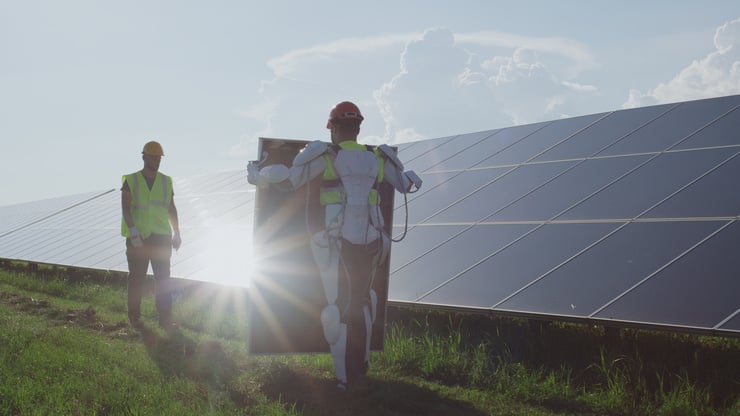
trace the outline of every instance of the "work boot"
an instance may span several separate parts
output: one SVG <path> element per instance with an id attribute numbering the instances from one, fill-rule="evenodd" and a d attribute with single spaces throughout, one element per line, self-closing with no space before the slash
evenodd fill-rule
<path id="1" fill-rule="evenodd" d="M 337 380 L 337 384 L 336 387 L 338 391 L 343 392 L 347 392 L 348 388 L 348 383 Z"/>

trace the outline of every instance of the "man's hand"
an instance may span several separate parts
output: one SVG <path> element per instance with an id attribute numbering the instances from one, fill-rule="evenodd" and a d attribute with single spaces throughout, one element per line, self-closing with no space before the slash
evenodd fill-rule
<path id="1" fill-rule="evenodd" d="M 247 176 L 248 181 L 250 184 L 257 185 L 259 180 L 260 165 L 260 161 L 250 161 L 247 166 L 248 175 Z"/>
<path id="2" fill-rule="evenodd" d="M 139 232 L 136 228 L 137 227 L 130 227 L 129 230 L 129 234 L 130 234 L 129 238 L 131 241 L 133 247 L 137 248 L 141 248 L 143 245 L 143 240 Z"/>
<path id="3" fill-rule="evenodd" d="M 248 174 L 248 183 L 255 185 L 259 185 L 260 166 L 264 164 L 267 160 L 269 155 L 265 150 L 262 155 L 261 159 L 259 160 L 250 161 L 247 166 Z"/>
<path id="4" fill-rule="evenodd" d="M 177 251 L 180 247 L 182 243 L 182 241 L 179 230 L 175 232 L 172 238 L 172 247 Z"/>
<path id="5" fill-rule="evenodd" d="M 404 172 L 404 174 L 410 183 L 407 192 L 412 193 L 417 191 L 421 188 L 423 180 L 412 170 L 408 171 Z M 412 191 L 413 187 L 415 189 Z"/>

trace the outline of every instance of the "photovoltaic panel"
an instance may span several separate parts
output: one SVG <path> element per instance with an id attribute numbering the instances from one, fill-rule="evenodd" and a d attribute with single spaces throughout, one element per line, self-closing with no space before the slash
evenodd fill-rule
<path id="1" fill-rule="evenodd" d="M 431 216 L 443 210 L 453 203 L 472 193 L 508 172 L 511 168 L 497 168 L 493 169 L 472 170 L 460 172 L 424 175 L 424 178 L 429 177 L 433 178 L 428 185 L 425 178 L 425 186 L 429 185 L 429 190 L 421 191 L 419 196 L 411 195 L 409 199 L 415 208 L 408 211 L 409 223 L 419 223 Z M 395 216 L 405 217 L 406 213 L 403 198 L 397 198 L 396 203 Z M 444 194 L 446 198 L 439 198 L 439 194 Z M 441 183 L 434 183 L 439 179 Z"/>
<path id="2" fill-rule="evenodd" d="M 740 271 L 730 252 L 738 253 L 720 229 L 734 230 L 740 209 L 740 193 L 734 191 L 740 172 L 740 134 L 740 95 L 626 110 L 540 124 L 510 143 L 495 145 L 493 141 L 508 134 L 504 128 L 473 145 L 463 145 L 440 163 L 438 154 L 418 156 L 414 167 L 426 175 L 476 172 L 498 169 L 484 185 L 464 187 L 450 186 L 450 193 L 435 179 L 433 189 L 409 202 L 411 235 L 423 226 L 430 235 L 433 229 L 454 224 L 486 229 L 475 247 L 484 246 L 511 224 L 530 225 L 532 230 L 480 259 L 455 261 L 452 254 L 470 249 L 469 243 L 456 247 L 455 237 L 436 244 L 433 250 L 402 265 L 392 259 L 390 300 L 432 307 L 475 309 L 519 316 L 567 319 L 734 334 L 740 303 L 735 277 Z M 408 262 L 417 242 L 409 242 L 401 261 Z M 698 294 L 689 311 L 676 312 L 689 301 L 693 290 Z M 473 151 L 485 145 L 494 152 L 486 158 Z M 673 298 L 678 283 L 690 289 Z M 402 231 L 396 215 L 396 236 Z M 703 309 L 714 298 L 717 305 Z M 725 256 L 721 262 L 708 255 Z M 444 146 L 453 150 L 454 139 Z M 696 274 L 682 276 L 692 269 Z M 722 244 L 723 250 L 711 248 Z"/>
<path id="3" fill-rule="evenodd" d="M 553 271 L 538 278 L 520 292 L 494 306 L 499 309 L 533 312 L 554 315 L 565 315 L 588 316 L 618 295 L 622 293 L 659 268 L 669 262 L 718 229 L 722 225 L 715 222 L 688 221 L 677 222 L 628 223 Z"/>
<path id="4" fill-rule="evenodd" d="M 620 158 L 592 159 L 578 163 L 554 178 L 486 218 L 485 221 L 545 221 L 552 218 L 605 187 L 609 184 L 628 173 L 647 160 L 647 156 L 631 156 Z"/>
<path id="5" fill-rule="evenodd" d="M 104 192 L 92 192 L 86 193 L 12 205 L 4 206 L 0 206 L 0 211 L 3 215 L 0 218 L 0 237 L 10 234 L 16 230 L 30 225 L 43 220 L 50 216 L 68 209 L 72 209 L 78 205 L 97 197 Z"/>
<path id="6" fill-rule="evenodd" d="M 621 224 L 615 223 L 577 223 L 573 224 L 557 224 L 531 225 L 532 231 L 523 235 L 498 251 L 465 269 L 461 269 L 457 274 L 449 276 L 448 280 L 420 298 L 414 299 L 398 299 L 441 305 L 446 304 L 487 310 L 567 261 L 583 250 L 615 230 Z"/>
<path id="7" fill-rule="evenodd" d="M 737 179 L 740 174 L 740 158 L 736 154 L 731 158 L 718 164 L 689 183 L 683 188 L 666 200 L 642 215 L 641 218 L 691 217 L 736 217 L 740 212 L 740 192 L 734 192 L 737 186 Z"/>
<path id="8" fill-rule="evenodd" d="M 561 120 L 547 124 L 491 156 L 475 165 L 477 167 L 488 166 L 515 165 L 529 161 L 534 158 L 586 128 L 605 116 L 605 114 L 584 116 Z"/>
<path id="9" fill-rule="evenodd" d="M 428 252 L 400 269 L 404 276 L 424 276 L 424 279 L 391 279 L 389 292 L 395 297 L 415 300 L 446 281 L 460 271 L 470 267 L 493 252 L 497 251 L 533 228 L 531 224 L 509 224 L 496 227 L 482 225 L 475 227 L 470 227 L 448 240 L 441 243 Z"/>
<path id="10" fill-rule="evenodd" d="M 392 244 L 388 302 L 430 308 L 460 309 L 505 315 L 740 336 L 739 235 L 740 193 L 736 191 L 740 168 L 740 95 L 723 97 L 624 110 L 457 135 L 397 145 L 400 159 L 426 181 L 420 192 L 395 199 L 393 237 L 406 239 Z M 110 190 L 0 208 L 0 257 L 110 270 L 126 271 L 120 225 L 120 178 L 113 178 Z M 246 285 L 251 272 L 255 188 L 247 184 L 244 170 L 175 179 L 175 197 L 181 216 L 184 246 L 173 258 L 173 275 L 190 279 Z"/>
<path id="11" fill-rule="evenodd" d="M 469 147 L 453 154 L 453 155 L 437 164 L 431 165 L 427 163 L 423 169 L 424 172 L 442 170 L 454 170 L 467 169 L 480 164 L 486 159 L 510 147 L 531 134 L 544 127 L 550 123 L 538 123 L 487 132 L 477 133 L 475 134 L 482 135 L 489 133 L 484 139 Z M 404 155 L 404 154 L 400 148 L 399 155 Z"/>
<path id="12" fill-rule="evenodd" d="M 407 233 L 403 236 L 401 227 L 396 227 L 397 234 L 397 238 L 403 237 L 403 244 L 393 244 L 393 249 L 391 255 L 391 265 L 396 268 L 391 269 L 391 274 L 434 249 L 434 248 L 462 232 L 470 226 L 455 224 L 446 224 L 448 225 L 431 227 L 425 226 L 418 226 L 408 229 Z"/>
<path id="13" fill-rule="evenodd" d="M 556 162 L 556 163 L 524 165 L 506 172 L 489 183 L 453 203 L 447 208 L 426 220 L 425 223 L 469 222 L 481 221 L 494 212 L 505 207 L 551 180 L 574 166 L 576 162 Z"/>
<path id="14" fill-rule="evenodd" d="M 429 163 L 428 160 L 437 160 L 437 162 L 432 164 L 429 170 L 441 170 L 450 169 L 449 160 L 454 159 L 456 155 L 463 153 L 469 153 L 469 149 L 473 147 L 478 146 L 482 143 L 486 142 L 486 138 L 495 135 L 496 131 L 484 131 L 457 136 L 452 140 L 446 142 L 437 147 L 422 158 L 417 158 L 404 165 L 408 169 L 416 169 L 415 164 L 418 163 L 427 169 Z"/>
<path id="15" fill-rule="evenodd" d="M 732 146 L 738 144 L 732 134 L 726 134 L 740 123 L 740 108 L 736 108 L 716 121 L 704 127 L 693 134 L 672 148 L 678 150 L 700 148 L 718 146 Z"/>
<path id="16" fill-rule="evenodd" d="M 600 120 L 573 135 L 573 136 L 551 148 L 533 159 L 534 162 L 575 159 L 590 157 L 635 131 L 641 128 L 671 109 L 674 105 L 669 106 L 658 106 L 612 112 Z"/>
<path id="17" fill-rule="evenodd" d="M 657 321 L 671 325 L 704 328 L 712 328 L 739 310 L 738 299 L 740 292 L 740 282 L 737 273 L 740 268 L 740 258 L 737 254 L 740 249 L 738 238 L 740 231 L 740 223 L 733 221 L 724 223 L 717 222 L 700 226 L 717 233 L 703 235 L 707 239 L 691 250 L 686 250 L 661 269 L 656 269 L 654 276 L 647 275 L 627 291 L 620 292 L 620 297 L 598 312 L 596 316 L 610 319 L 643 322 Z M 673 237 L 682 239 L 681 245 L 689 243 L 703 233 L 698 231 L 690 238 L 678 236 L 678 232 L 671 230 Z M 677 243 L 671 243 L 675 249 L 680 249 Z M 683 225 L 682 230 L 688 229 Z"/>
<path id="18" fill-rule="evenodd" d="M 0 239 L 0 258 L 111 271 L 126 272 L 125 241 L 121 234 L 121 211 L 120 178 L 112 178 L 115 188 L 105 191 L 32 203 L 0 207 L 0 218 L 17 218 L 25 214 L 24 221 L 14 220 Z M 247 286 L 249 278 L 254 194 L 254 188 L 248 184 L 244 171 L 232 171 L 214 174 L 174 179 L 175 200 L 178 210 L 184 246 L 172 256 L 172 276 L 195 280 L 220 282 L 228 285 Z"/>
<path id="19" fill-rule="evenodd" d="M 444 144 L 454 139 L 457 136 L 450 136 L 441 138 L 427 140 L 413 143 L 406 148 L 404 163 L 409 166 L 414 163 L 418 163 L 415 161 L 420 158 L 421 163 L 427 164 L 430 157 L 434 160 L 435 150 Z M 440 159 L 438 155 L 436 159 Z M 399 149 L 399 155 L 401 150 Z"/>
<path id="20" fill-rule="evenodd" d="M 602 151 L 597 155 L 619 155 L 650 152 L 659 152 L 671 149 L 674 146 L 702 129 L 707 128 L 716 121 L 732 111 L 738 104 L 737 95 L 706 100 L 700 100 L 673 106 L 664 114 Z"/>
<path id="21" fill-rule="evenodd" d="M 582 202 L 558 216 L 557 220 L 600 219 L 617 218 L 632 219 L 671 196 L 692 181 L 735 155 L 738 149 L 732 148 L 711 148 L 688 152 L 668 152 L 649 157 L 649 161 L 639 166 L 634 172 L 617 180 Z"/>
<path id="22" fill-rule="evenodd" d="M 333 256 L 331 252 L 348 253 L 350 242 L 339 242 L 335 245 L 321 230 L 325 221 L 325 210 L 320 201 L 321 186 L 310 180 L 305 186 L 289 191 L 279 186 L 259 187 L 255 199 L 254 241 L 259 264 L 251 281 L 248 329 L 248 351 L 259 354 L 328 352 L 326 319 L 331 320 L 331 308 L 327 309 L 327 304 L 332 304 L 335 309 L 352 307 L 347 302 L 355 302 L 355 295 L 345 298 L 351 293 L 365 293 L 367 306 L 373 309 L 373 320 L 368 325 L 368 349 L 373 350 L 382 349 L 385 329 L 385 317 L 388 294 L 389 261 L 387 256 L 378 256 L 376 268 L 368 270 L 370 258 L 363 259 L 357 255 L 340 259 Z M 295 159 L 310 142 L 295 140 L 260 138 L 258 154 L 265 154 L 264 165 L 277 164 L 292 166 Z M 393 203 L 395 191 L 393 187 L 381 184 L 377 187 L 378 199 L 378 214 L 388 221 L 382 226 L 385 233 L 391 233 Z M 358 280 L 343 278 L 343 271 L 353 270 L 353 264 L 367 271 L 366 286 L 360 286 Z M 367 247 L 380 253 L 379 239 Z M 336 261 L 336 270 L 331 265 L 332 261 Z M 374 301 L 370 303 L 371 293 Z"/>

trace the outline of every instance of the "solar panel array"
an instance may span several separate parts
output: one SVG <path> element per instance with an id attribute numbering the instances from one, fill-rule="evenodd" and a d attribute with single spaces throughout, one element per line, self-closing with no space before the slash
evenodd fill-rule
<path id="1" fill-rule="evenodd" d="M 120 190 L 114 188 L 106 191 L 0 207 L 0 258 L 101 270 L 127 272 L 124 239 L 120 236 L 121 218 Z M 215 174 L 174 179 L 175 200 L 182 225 L 183 247 L 172 257 L 172 276 L 181 278 L 246 286 L 251 266 L 247 260 L 252 250 L 252 222 L 254 206 L 254 188 L 247 184 L 244 172 L 232 171 Z"/>
<path id="2" fill-rule="evenodd" d="M 422 191 L 408 196 L 408 219 L 402 197 L 395 198 L 394 233 L 400 237 L 408 220 L 406 239 L 394 244 L 391 255 L 389 301 L 433 308 L 451 308 L 509 315 L 674 329 L 734 336 L 740 335 L 740 222 L 740 195 L 736 185 L 740 172 L 740 95 L 596 114 L 398 145 L 401 159 L 424 179 Z M 0 258 L 118 271 L 126 271 L 123 240 L 120 236 L 120 193 L 115 189 L 0 208 Z M 175 180 L 175 198 L 180 212 L 184 245 L 173 258 L 173 275 L 182 278 L 245 285 L 250 272 L 254 190 L 241 170 Z"/>
<path id="3" fill-rule="evenodd" d="M 399 155 L 426 180 L 423 190 L 409 199 L 409 227 L 404 243 L 393 245 L 389 297 L 396 302 L 555 319 L 596 321 L 616 325 L 643 325 L 736 334 L 740 331 L 740 222 L 740 193 L 736 184 L 740 174 L 740 95 L 618 111 L 400 145 Z M 400 197 L 395 208 L 395 233 L 401 235 L 404 212 Z"/>

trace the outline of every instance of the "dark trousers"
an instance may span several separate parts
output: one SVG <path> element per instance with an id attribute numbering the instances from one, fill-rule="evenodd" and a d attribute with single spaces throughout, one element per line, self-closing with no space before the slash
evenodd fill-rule
<path id="1" fill-rule="evenodd" d="M 348 381 L 355 379 L 367 372 L 368 364 L 365 359 L 367 337 L 366 330 L 366 323 L 363 308 L 370 305 L 370 297 L 369 293 L 374 275 L 378 250 L 378 244 L 360 245 L 351 244 L 345 240 L 342 244 L 340 269 L 339 274 L 339 295 L 336 303 L 340 309 L 340 320 L 347 325 L 347 342 L 345 359 Z"/>
<path id="2" fill-rule="evenodd" d="M 140 310 L 141 301 L 145 291 L 146 281 L 149 264 L 151 263 L 155 281 L 155 303 L 160 324 L 168 324 L 171 320 L 172 296 L 170 278 L 170 260 L 172 252 L 172 240 L 170 236 L 153 234 L 144 240 L 143 247 L 134 248 L 129 239 L 126 240 L 126 253 L 129 271 L 128 278 L 128 316 L 131 321 L 138 321 L 141 315 Z"/>

